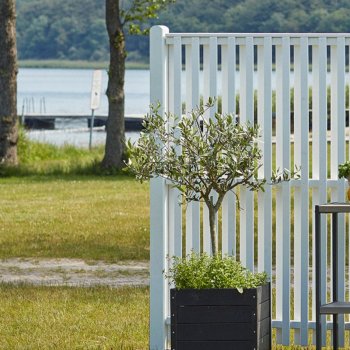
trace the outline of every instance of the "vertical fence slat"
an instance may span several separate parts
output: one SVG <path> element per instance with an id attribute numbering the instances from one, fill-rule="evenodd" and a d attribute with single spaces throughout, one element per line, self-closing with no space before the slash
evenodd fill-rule
<path id="1" fill-rule="evenodd" d="M 345 64 L 346 69 L 345 74 L 345 84 L 346 88 L 345 93 L 345 99 L 346 103 L 345 108 L 345 115 L 350 119 L 350 108 L 349 104 L 350 94 L 350 73 L 349 75 L 350 59 L 349 54 L 350 50 L 350 46 L 346 44 L 346 56 L 347 58 Z M 348 238 L 347 243 L 348 248 L 347 253 L 347 268 L 346 273 L 347 277 L 346 290 L 347 295 L 350 295 L 350 231 L 349 214 L 346 221 L 346 229 L 345 233 L 347 238 Z M 350 134 L 349 130 L 350 124 L 348 121 L 348 128 L 346 131 L 346 142 L 348 142 L 347 149 L 345 153 L 346 157 L 346 161 L 350 161 Z M 350 322 L 350 316 L 347 317 L 347 322 Z M 346 187 L 348 184 L 346 181 Z"/>
<path id="2" fill-rule="evenodd" d="M 204 103 L 207 102 L 209 97 L 217 97 L 217 71 L 218 73 L 217 64 L 217 37 L 209 37 L 209 45 L 204 45 L 203 50 L 203 77 L 204 91 L 203 95 Z M 203 207 L 203 251 L 210 253 L 212 252 L 212 248 L 210 236 L 209 219 L 209 212 L 205 204 Z M 212 118 L 217 110 L 217 106 L 211 108 L 205 116 L 205 118 Z M 218 231 L 216 228 L 216 242 L 218 242 Z M 217 194 L 213 193 L 214 201 Z"/>
<path id="3" fill-rule="evenodd" d="M 222 253 L 227 255 L 236 256 L 236 239 L 235 228 L 236 222 L 235 217 L 236 205 L 235 194 L 231 192 L 226 194 L 222 204 Z"/>
<path id="4" fill-rule="evenodd" d="M 272 89 L 271 85 L 272 63 L 272 42 L 271 37 L 265 37 L 262 46 L 258 46 L 258 122 L 261 127 L 262 134 L 259 145 L 261 147 L 263 156 L 262 161 L 263 166 L 259 170 L 259 178 L 264 178 L 268 180 L 271 178 L 272 168 Z M 270 276 L 272 276 L 272 191 L 271 186 L 265 186 L 265 192 L 260 191 L 258 194 L 258 246 L 265 249 L 258 249 L 258 271 L 264 271 Z"/>
<path id="5" fill-rule="evenodd" d="M 313 179 L 318 180 L 318 186 L 312 190 L 312 209 L 318 204 L 323 204 L 327 202 L 327 79 L 327 46 L 326 37 L 319 38 L 317 45 L 312 46 L 312 175 Z M 326 302 L 326 285 L 327 263 L 327 229 L 325 216 L 321 216 L 321 246 L 325 248 L 321 251 L 321 279 L 320 283 L 321 299 L 322 304 Z M 315 320 L 315 228 L 314 221 L 315 223 L 314 210 L 312 210 L 312 268 L 312 309 L 312 319 Z M 323 328 L 322 341 L 325 345 L 326 333 L 325 331 L 326 327 L 325 316 L 322 316 L 322 330 Z"/>
<path id="6" fill-rule="evenodd" d="M 209 42 L 210 63 L 209 66 L 209 78 L 210 82 L 209 89 L 209 96 L 211 97 L 218 98 L 217 80 L 218 72 L 218 48 L 217 37 L 210 37 Z M 218 214 L 215 218 L 216 222 L 216 236 L 215 234 L 216 245 L 218 248 Z M 216 103 L 215 106 L 210 109 L 210 118 L 213 119 L 215 114 L 218 109 Z M 217 195 L 215 191 L 212 191 L 212 195 L 215 202 L 217 199 Z"/>
<path id="7" fill-rule="evenodd" d="M 331 179 L 338 179 L 338 165 L 344 162 L 345 158 L 345 42 L 344 37 L 337 37 L 337 44 L 331 47 Z M 345 226 L 344 215 L 340 215 L 338 221 L 338 296 L 338 300 L 343 301 L 345 296 L 344 290 L 345 272 L 344 260 L 345 254 Z M 344 201 L 344 191 L 345 189 L 343 180 L 338 180 L 338 185 L 331 193 L 332 201 Z M 344 347 L 344 315 L 338 315 L 339 329 L 339 345 Z"/>
<path id="8" fill-rule="evenodd" d="M 186 110 L 188 114 L 193 108 L 198 108 L 200 99 L 199 86 L 200 56 L 199 49 L 199 39 L 195 37 L 192 40 L 191 45 L 186 45 Z M 189 254 L 192 250 L 196 252 L 200 252 L 200 207 L 199 202 L 190 202 L 186 208 L 186 253 Z"/>
<path id="9" fill-rule="evenodd" d="M 276 191 L 276 313 L 277 319 L 282 320 L 282 329 L 277 329 L 277 342 L 284 345 L 289 345 L 290 329 L 290 229 L 290 185 L 287 181 L 277 186 Z M 276 166 L 282 171 L 290 168 L 290 67 L 290 41 L 289 37 L 283 37 L 281 45 L 276 46 L 276 148 Z"/>
<path id="10" fill-rule="evenodd" d="M 151 251 L 150 258 L 150 350 L 165 349 L 166 345 L 168 327 L 166 326 L 165 321 L 168 315 L 169 293 L 167 281 L 164 279 L 163 271 L 167 271 L 167 258 L 166 260 L 168 242 L 167 201 L 167 187 L 164 180 L 159 178 L 155 179 L 151 179 L 150 188 L 150 204 L 151 208 L 150 223 L 150 247 Z M 161 102 L 161 108 L 160 112 L 163 114 L 167 107 L 167 48 L 165 44 L 165 37 L 168 32 L 168 28 L 161 26 L 157 26 L 151 28 L 150 39 L 150 95 L 151 103 Z"/>
<path id="11" fill-rule="evenodd" d="M 241 123 L 254 122 L 254 100 L 253 96 L 254 92 L 253 80 L 254 66 L 254 54 L 253 37 L 246 37 L 244 45 L 240 46 L 240 57 L 239 61 L 240 67 L 240 106 L 239 117 Z M 254 197 L 252 192 L 241 186 L 240 189 L 240 201 L 242 208 L 240 212 L 240 258 L 243 265 L 253 271 L 254 269 Z"/>
<path id="12" fill-rule="evenodd" d="M 236 102 L 235 98 L 236 92 L 236 42 L 234 37 L 230 37 L 227 41 L 227 45 L 222 45 L 222 96 L 222 112 L 236 114 Z"/>
<path id="13" fill-rule="evenodd" d="M 174 40 L 174 45 L 169 48 L 169 74 L 168 103 L 169 106 L 168 111 L 180 118 L 182 112 L 181 89 L 182 59 L 181 37 L 176 37 Z M 169 187 L 169 256 L 182 256 L 182 217 L 181 198 L 180 191 L 175 188 Z M 177 147 L 176 151 L 178 154 L 182 151 Z"/>
<path id="14" fill-rule="evenodd" d="M 218 63 L 218 50 L 217 37 L 210 37 L 209 44 L 210 59 L 209 70 L 210 83 L 209 88 L 209 96 L 218 98 L 217 87 Z M 210 117 L 213 117 L 215 113 L 217 110 L 217 106 L 216 106 L 210 110 Z"/>
<path id="15" fill-rule="evenodd" d="M 223 45 L 221 53 L 222 57 L 222 113 L 231 113 L 235 116 L 235 88 L 236 58 L 236 49 L 235 38 L 228 38 L 227 45 Z M 236 256 L 236 228 L 235 230 L 236 222 L 235 218 L 236 206 L 235 197 L 234 193 L 230 192 L 226 194 L 226 195 L 222 204 L 222 253 Z"/>
<path id="16" fill-rule="evenodd" d="M 203 45 L 203 102 L 207 101 L 210 96 L 210 90 L 209 92 L 210 82 L 210 50 L 209 45 Z M 207 253 L 211 253 L 211 245 L 209 225 L 209 212 L 205 204 L 203 203 L 203 242 L 203 251 Z M 204 116 L 206 119 L 209 118 L 208 114 Z"/>
<path id="17" fill-rule="evenodd" d="M 305 37 L 300 39 L 300 45 L 294 46 L 294 73 L 295 77 L 294 84 L 294 165 L 301 166 L 300 185 L 295 188 L 294 197 L 294 299 L 294 319 L 300 322 L 300 328 L 295 331 L 295 343 L 306 346 L 308 343 L 308 302 L 309 260 L 308 249 L 309 233 L 309 222 L 307 213 L 309 208 L 309 196 L 308 189 L 309 167 L 308 161 L 309 145 L 309 135 L 308 131 L 309 127 L 308 70 L 308 41 Z"/>

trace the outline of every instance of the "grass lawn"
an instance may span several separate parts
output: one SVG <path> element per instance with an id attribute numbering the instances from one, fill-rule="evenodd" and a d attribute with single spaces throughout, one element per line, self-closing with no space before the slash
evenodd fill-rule
<path id="1" fill-rule="evenodd" d="M 109 176 L 53 176 L 37 176 L 0 178 L 0 258 L 21 257 L 81 258 L 86 260 L 93 259 L 99 259 L 113 261 L 126 259 L 131 260 L 149 260 L 149 184 L 140 185 L 134 178 L 125 175 Z"/>
<path id="2" fill-rule="evenodd" d="M 100 349 L 117 350 L 148 349 L 149 315 L 149 293 L 147 288 L 129 288 L 113 289 L 104 287 L 94 288 L 42 287 L 0 285 L 0 349 L 5 350 L 9 349 L 44 350 L 50 349 L 69 350 L 79 349 L 84 350 Z"/>
<path id="3" fill-rule="evenodd" d="M 124 174 L 105 175 L 99 164 L 103 155 L 103 147 L 97 147 L 90 151 L 86 149 L 66 145 L 61 147 L 30 141 L 21 129 L 18 149 L 20 166 L 13 168 L 0 167 L 0 258 L 18 257 L 49 258 L 81 258 L 87 260 L 94 259 L 111 261 L 122 260 L 149 260 L 149 184 L 140 185 L 133 177 Z"/>

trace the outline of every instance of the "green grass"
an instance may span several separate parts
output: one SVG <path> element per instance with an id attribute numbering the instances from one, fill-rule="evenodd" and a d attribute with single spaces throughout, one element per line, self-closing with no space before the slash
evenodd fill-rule
<path id="1" fill-rule="evenodd" d="M 118 172 L 107 176 L 99 165 L 103 155 L 103 147 L 96 148 L 91 151 L 66 145 L 61 147 L 29 141 L 21 131 L 18 150 L 20 162 L 20 166 L 10 168 L 0 167 L 0 258 L 18 257 L 53 258 L 66 258 L 99 259 L 111 261 L 122 260 L 149 260 L 149 184 L 142 185 L 126 173 Z"/>
<path id="2" fill-rule="evenodd" d="M 120 175 L 106 177 L 98 176 L 41 176 L 0 178 L 0 258 L 19 257 L 38 257 L 96 259 L 112 261 L 129 259 L 134 260 L 144 260 L 149 259 L 149 186 L 145 184 L 141 185 L 132 177 Z"/>
<path id="3" fill-rule="evenodd" d="M 2 350 L 24 349 L 43 350 L 49 349 L 72 350 L 76 349 L 87 350 L 97 349 L 120 350 L 148 349 L 149 315 L 149 293 L 148 288 L 129 288 L 113 289 L 105 287 L 86 288 L 58 287 L 35 287 L 23 285 L 18 286 L 1 284 L 0 289 L 0 337 Z"/>
<path id="4" fill-rule="evenodd" d="M 109 61 L 93 61 L 73 60 L 75 61 L 67 60 L 59 60 L 55 59 L 49 60 L 31 60 L 19 60 L 19 68 L 50 68 L 57 69 L 55 68 L 66 69 L 103 69 L 108 70 Z M 126 62 L 126 69 L 149 69 L 149 64 L 145 62 Z"/>
<path id="5" fill-rule="evenodd" d="M 103 173 L 99 166 L 104 154 L 104 150 L 103 146 L 94 147 L 90 150 L 73 146 L 67 144 L 59 147 L 48 143 L 42 143 L 29 140 L 22 127 L 19 132 L 18 151 L 19 166 L 11 167 L 0 166 L 0 177 L 37 175 L 46 175 L 89 174 L 99 174 Z"/>

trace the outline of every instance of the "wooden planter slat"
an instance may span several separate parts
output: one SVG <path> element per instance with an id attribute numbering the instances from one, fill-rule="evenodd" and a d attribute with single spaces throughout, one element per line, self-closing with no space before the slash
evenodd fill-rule
<path id="1" fill-rule="evenodd" d="M 271 346 L 271 317 L 270 284 L 253 289 L 245 290 L 243 294 L 234 289 L 179 290 L 171 289 L 171 341 L 173 350 L 218 350 L 243 349 L 270 350 Z"/>
<path id="2" fill-rule="evenodd" d="M 209 324 L 179 324 L 177 328 L 177 339 L 180 340 L 244 340 L 250 339 L 254 335 L 253 328 L 250 323 L 213 323 Z"/>
<path id="3" fill-rule="evenodd" d="M 257 338 L 260 339 L 270 334 L 271 317 L 268 317 L 262 320 L 257 323 Z"/>
<path id="4" fill-rule="evenodd" d="M 255 297 L 257 298 L 258 304 L 269 299 L 268 295 L 264 291 L 257 289 L 258 290 L 253 289 L 245 290 L 243 294 L 239 293 L 236 289 L 187 289 L 180 290 L 172 289 L 172 294 L 176 293 L 177 303 L 179 305 L 185 306 L 196 305 L 241 305 L 252 305 L 251 299 Z M 220 292 L 220 297 L 218 300 L 216 297 L 219 290 Z"/>
<path id="5" fill-rule="evenodd" d="M 251 307 L 247 306 L 214 306 L 193 306 L 196 308 L 194 313 L 192 307 L 179 307 L 177 319 L 178 323 L 203 323 L 232 322 L 249 322 L 252 311 Z"/>
<path id="6" fill-rule="evenodd" d="M 233 349 L 240 350 L 253 350 L 253 343 L 246 341 L 214 341 L 210 342 L 206 341 L 178 341 L 178 348 L 184 350 L 229 350 Z"/>
<path id="7" fill-rule="evenodd" d="M 262 338 L 259 339 L 258 348 L 260 350 L 270 350 L 272 349 L 271 344 L 271 334 L 267 334 L 269 335 L 266 335 Z"/>
<path id="8" fill-rule="evenodd" d="M 257 319 L 261 319 L 260 320 L 264 319 L 268 317 L 270 318 L 271 311 L 270 310 L 271 305 L 270 304 L 270 300 L 267 300 L 260 304 L 257 304 Z"/>

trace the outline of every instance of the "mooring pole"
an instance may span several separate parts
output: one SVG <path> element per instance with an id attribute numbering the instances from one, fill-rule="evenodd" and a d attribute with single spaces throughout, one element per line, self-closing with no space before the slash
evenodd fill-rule
<path id="1" fill-rule="evenodd" d="M 89 144 L 89 148 L 91 151 L 92 145 L 92 138 L 94 123 L 94 114 L 95 110 L 93 109 L 92 108 L 92 113 L 90 121 L 90 131 Z"/>
<path id="2" fill-rule="evenodd" d="M 94 124 L 94 116 L 95 110 L 99 108 L 100 102 L 101 85 L 102 81 L 102 71 L 100 70 L 95 70 L 93 73 L 92 87 L 91 92 L 91 100 L 90 107 L 92 111 L 92 113 L 90 123 L 90 131 L 89 146 L 90 151 L 92 147 L 92 136 Z"/>

